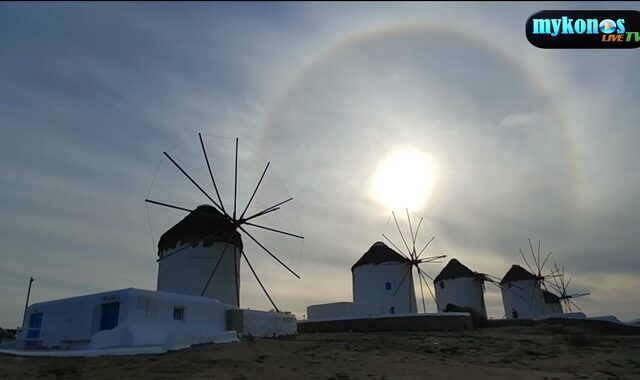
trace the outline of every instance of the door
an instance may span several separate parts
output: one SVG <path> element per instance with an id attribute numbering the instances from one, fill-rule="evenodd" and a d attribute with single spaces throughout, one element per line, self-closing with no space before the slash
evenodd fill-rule
<path id="1" fill-rule="evenodd" d="M 102 308 L 100 324 L 100 330 L 108 330 L 112 329 L 117 326 L 118 322 L 119 314 L 119 308 L 120 302 L 112 302 L 108 303 L 102 304 Z"/>

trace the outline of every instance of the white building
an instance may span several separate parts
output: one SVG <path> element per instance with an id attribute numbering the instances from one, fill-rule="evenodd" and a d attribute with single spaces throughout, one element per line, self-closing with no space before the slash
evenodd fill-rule
<path id="1" fill-rule="evenodd" d="M 68 350 L 85 350 L 82 355 L 94 355 L 98 351 L 136 348 L 128 353 L 155 353 L 187 347 L 199 343 L 237 341 L 237 335 L 270 336 L 294 334 L 297 330 L 295 317 L 290 314 L 243 310 L 238 308 L 239 266 L 242 243 L 240 236 L 231 227 L 227 219 L 217 220 L 204 214 L 221 215 L 210 206 L 200 206 L 164 234 L 158 244 L 159 265 L 158 272 L 158 291 L 142 290 L 132 288 L 38 303 L 28 307 L 22 331 L 16 337 L 17 346 L 24 348 L 32 347 Z M 215 275 L 211 275 L 218 264 Z"/>
<path id="2" fill-rule="evenodd" d="M 38 347 L 83 350 L 138 346 L 150 347 L 154 346 L 165 350 L 179 347 L 186 342 L 209 342 L 235 340 L 235 331 L 231 338 L 226 332 L 226 311 L 236 308 L 208 298 L 129 288 L 120 290 L 63 299 L 33 304 L 28 308 L 25 325 L 18 340 L 22 347 Z"/>
<path id="3" fill-rule="evenodd" d="M 411 267 L 407 258 L 399 254 L 381 242 L 376 242 L 369 249 L 352 267 L 353 302 L 340 302 L 307 306 L 307 316 L 309 320 L 318 320 L 371 317 L 386 315 L 416 313 L 417 309 Z"/>
<path id="4" fill-rule="evenodd" d="M 353 281 L 353 302 L 358 304 L 381 305 L 388 314 L 396 314 L 417 313 L 417 308 L 411 266 L 408 259 L 397 253 L 382 242 L 376 242 L 369 249 L 351 268 Z"/>
<path id="5" fill-rule="evenodd" d="M 472 309 L 481 316 L 486 318 L 487 314 L 484 299 L 484 283 L 485 277 L 481 274 L 474 272 L 455 259 L 451 259 L 439 274 L 434 279 L 435 294 L 439 312 L 452 311 L 452 308 L 468 308 Z"/>
<path id="6" fill-rule="evenodd" d="M 544 301 L 539 279 L 534 275 L 518 265 L 513 265 L 500 282 L 500 285 L 505 313 L 506 319 L 535 319 L 544 316 Z"/>
<path id="7" fill-rule="evenodd" d="M 158 243 L 159 268 L 158 273 L 157 290 L 161 291 L 213 298 L 230 305 L 239 306 L 238 300 L 241 253 L 243 247 L 240 235 L 230 227 L 228 222 L 213 206 L 199 206 L 196 210 L 163 234 Z M 203 240 L 202 238 L 213 234 L 216 236 Z M 211 275 L 217 263 L 218 266 L 214 275 Z M 220 219 L 213 218 L 207 215 L 212 215 Z M 239 279 L 236 284 L 236 273 Z"/>

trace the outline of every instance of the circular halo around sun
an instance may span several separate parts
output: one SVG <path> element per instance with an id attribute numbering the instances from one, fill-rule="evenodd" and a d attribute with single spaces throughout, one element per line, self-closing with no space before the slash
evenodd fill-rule
<path id="1" fill-rule="evenodd" d="M 374 197 L 383 205 L 393 210 L 408 209 L 413 212 L 422 208 L 428 199 L 433 187 L 434 175 L 434 166 L 427 156 L 416 150 L 402 150 L 392 154 L 379 164 L 372 179 L 372 188 Z"/>

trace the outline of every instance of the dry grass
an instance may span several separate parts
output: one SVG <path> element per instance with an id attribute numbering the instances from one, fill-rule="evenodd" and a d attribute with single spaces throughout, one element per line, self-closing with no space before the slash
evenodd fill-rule
<path id="1" fill-rule="evenodd" d="M 278 379 L 282 378 L 327 379 L 373 379 L 472 378 L 563 379 L 589 378 L 600 379 L 640 379 L 640 336 L 623 336 L 600 334 L 573 328 L 554 328 L 538 326 L 485 329 L 465 332 L 438 332 L 301 334 L 292 339 L 259 339 L 226 345 L 205 345 L 178 352 L 153 356 L 60 359 L 56 358 L 21 358 L 0 356 L 0 378 L 5 379 L 208 379 Z"/>

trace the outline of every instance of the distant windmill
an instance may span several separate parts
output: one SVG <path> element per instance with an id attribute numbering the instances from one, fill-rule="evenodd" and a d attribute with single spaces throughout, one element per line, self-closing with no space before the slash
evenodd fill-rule
<path id="1" fill-rule="evenodd" d="M 553 272 L 557 274 L 554 278 L 554 282 L 551 286 L 559 293 L 558 297 L 563 304 L 565 309 L 565 311 L 572 312 L 572 307 L 576 308 L 579 312 L 581 310 L 572 300 L 576 298 L 586 296 L 591 294 L 587 292 L 583 293 L 575 293 L 569 294 L 567 291 L 569 285 L 571 281 L 571 277 L 565 282 L 565 270 L 563 265 L 560 269 L 554 262 L 555 271 Z"/>
<path id="2" fill-rule="evenodd" d="M 552 253 L 550 250 L 542 260 L 541 257 L 541 240 L 538 241 L 537 252 L 534 248 L 530 238 L 529 237 L 528 242 L 530 249 L 533 266 L 530 264 L 521 248 L 519 251 L 522 258 L 529 271 L 518 265 L 513 265 L 500 282 L 500 286 L 502 293 L 504 307 L 507 318 L 538 318 L 545 314 L 545 300 L 544 291 L 550 293 L 548 287 L 549 279 L 559 276 L 556 272 L 552 271 L 545 273 L 544 268 Z"/>
<path id="3" fill-rule="evenodd" d="M 407 259 L 408 267 L 397 288 L 394 294 L 394 297 L 405 281 L 409 279 L 411 288 L 413 285 L 413 269 L 415 269 L 419 279 L 423 311 L 426 312 L 426 307 L 423 286 L 423 281 L 426 286 L 437 307 L 437 300 L 426 278 L 430 279 L 432 283 L 435 279 L 432 277 L 420 267 L 421 264 L 432 263 L 438 263 L 438 260 L 447 256 L 445 255 L 422 257 L 422 255 L 435 238 L 435 236 L 431 237 L 420 251 L 415 248 L 423 220 L 422 216 L 420 219 L 414 232 L 408 209 L 406 209 L 406 214 L 411 240 L 409 245 L 401 229 L 394 211 L 392 211 L 392 216 L 394 220 L 396 228 L 403 243 L 405 250 L 400 249 L 390 238 L 383 233 L 382 236 L 402 255 Z M 414 297 L 410 293 L 409 298 L 410 307 L 415 300 Z"/>
<path id="4" fill-rule="evenodd" d="M 186 218 L 164 234 L 159 243 L 159 260 L 160 264 L 158 290 L 172 291 L 176 287 L 181 293 L 218 298 L 226 297 L 224 301 L 239 306 L 239 280 L 240 258 L 243 258 L 264 293 L 275 310 L 280 311 L 262 282 L 244 250 L 241 237 L 247 237 L 257 244 L 260 248 L 294 276 L 299 279 L 298 275 L 246 229 L 256 228 L 298 239 L 305 239 L 301 235 L 266 226 L 257 222 L 259 218 L 277 211 L 294 198 L 288 198 L 252 214 L 247 213 L 270 166 L 268 161 L 247 203 L 244 208 L 239 207 L 237 199 L 238 187 L 238 138 L 235 139 L 235 155 L 233 199 L 232 207 L 224 204 L 205 147 L 202 135 L 198 133 L 199 142 L 216 198 L 214 199 L 168 152 L 163 152 L 166 157 L 182 174 L 190 182 L 204 195 L 210 204 L 191 209 L 145 198 L 147 203 L 184 211 L 190 213 Z M 188 261 L 184 260 L 171 265 L 162 263 L 178 258 L 201 243 L 204 247 L 208 242 L 211 247 L 207 253 L 215 262 L 209 269 L 203 268 L 204 262 L 195 260 Z M 235 286 L 232 290 L 227 282 L 219 282 L 226 290 L 216 292 L 212 291 L 214 277 L 220 268 L 228 278 L 235 278 Z M 214 246 L 214 241 L 220 245 Z M 164 264 L 166 269 L 162 274 Z"/>

